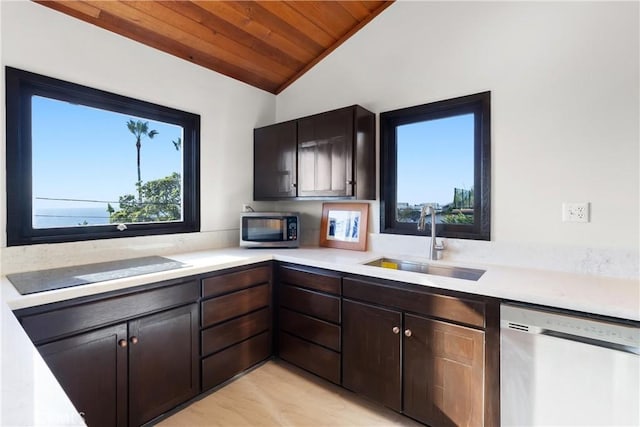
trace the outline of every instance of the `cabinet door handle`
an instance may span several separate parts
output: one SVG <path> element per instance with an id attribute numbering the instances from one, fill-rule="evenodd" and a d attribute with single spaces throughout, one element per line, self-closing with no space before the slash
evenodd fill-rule
<path id="1" fill-rule="evenodd" d="M 410 329 L 406 329 L 404 332 L 404 335 L 407 337 L 411 337 L 412 335 L 412 331 Z"/>
<path id="2" fill-rule="evenodd" d="M 118 344 L 119 346 L 125 348 L 123 347 L 127 347 L 127 340 L 123 339 L 120 339 L 118 342 Z"/>
<path id="3" fill-rule="evenodd" d="M 396 326 L 394 328 L 393 326 L 392 332 L 395 334 L 399 334 L 400 330 L 400 328 Z"/>
<path id="4" fill-rule="evenodd" d="M 136 336 L 132 336 L 130 339 L 130 342 L 135 345 L 136 344 L 138 343 L 138 338 Z"/>
<path id="5" fill-rule="evenodd" d="M 291 186 L 291 188 L 296 188 L 297 186 L 297 184 L 296 183 L 292 183 Z"/>
<path id="6" fill-rule="evenodd" d="M 352 180 L 347 180 L 346 183 L 347 185 L 351 185 L 355 182 Z"/>
<path id="7" fill-rule="evenodd" d="M 86 418 L 86 413 L 81 411 L 80 413 L 79 411 L 79 414 L 83 419 Z"/>

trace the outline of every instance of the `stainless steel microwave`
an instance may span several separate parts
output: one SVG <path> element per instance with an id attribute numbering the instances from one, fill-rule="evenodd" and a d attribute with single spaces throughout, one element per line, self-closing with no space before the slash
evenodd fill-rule
<path id="1" fill-rule="evenodd" d="M 299 214 L 290 212 L 283 213 L 279 212 L 247 212 L 241 214 L 240 223 L 240 246 L 251 248 L 290 248 L 299 246 L 300 232 L 300 225 Z"/>

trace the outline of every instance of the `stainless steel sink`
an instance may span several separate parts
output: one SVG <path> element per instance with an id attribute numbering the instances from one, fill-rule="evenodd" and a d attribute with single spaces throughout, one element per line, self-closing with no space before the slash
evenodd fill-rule
<path id="1" fill-rule="evenodd" d="M 384 268 L 392 269 L 415 272 L 467 280 L 476 281 L 485 273 L 485 270 L 475 269 L 462 267 L 437 265 L 426 263 L 410 261 L 383 257 L 367 263 L 364 265 L 374 266 Z"/>

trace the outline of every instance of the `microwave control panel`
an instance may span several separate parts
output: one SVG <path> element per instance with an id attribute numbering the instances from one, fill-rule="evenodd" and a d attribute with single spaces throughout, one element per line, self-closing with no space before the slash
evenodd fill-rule
<path id="1" fill-rule="evenodd" d="M 297 240 L 298 229 L 297 222 L 297 217 L 288 217 L 287 220 L 287 240 Z"/>

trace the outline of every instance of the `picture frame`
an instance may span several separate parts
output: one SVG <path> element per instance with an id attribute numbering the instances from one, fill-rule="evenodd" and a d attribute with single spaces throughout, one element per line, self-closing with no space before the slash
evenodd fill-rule
<path id="1" fill-rule="evenodd" d="M 333 248 L 353 250 L 366 251 L 367 245 L 369 203 L 323 203 L 320 233 L 320 246 Z"/>

